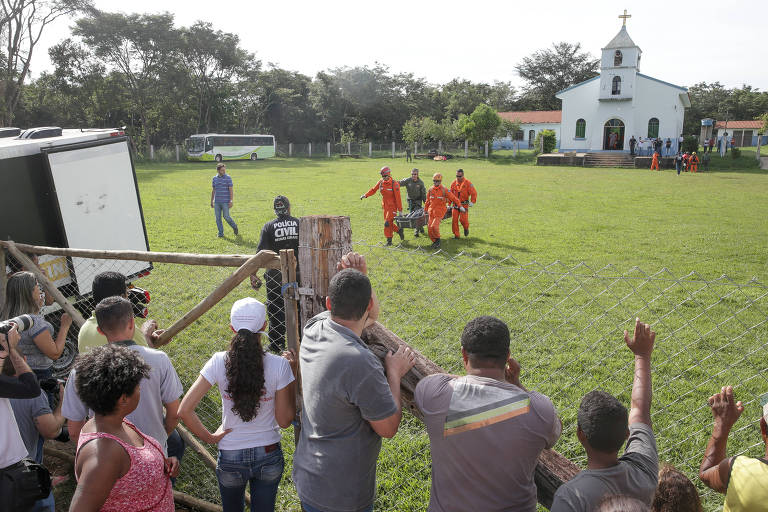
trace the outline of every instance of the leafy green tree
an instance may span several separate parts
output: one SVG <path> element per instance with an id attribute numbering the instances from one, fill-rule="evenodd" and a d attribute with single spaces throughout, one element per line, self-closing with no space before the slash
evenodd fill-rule
<path id="1" fill-rule="evenodd" d="M 513 122 L 507 119 L 502 119 L 498 129 L 497 136 L 503 138 L 509 137 L 511 140 L 515 140 L 516 134 L 520 131 L 521 127 L 521 123 L 519 119 L 515 119 Z"/>
<path id="2" fill-rule="evenodd" d="M 176 61 L 175 49 L 180 48 L 181 41 L 179 32 L 174 26 L 173 17 L 170 13 L 156 14 L 125 14 L 94 11 L 90 16 L 78 19 L 72 33 L 81 38 L 88 47 L 92 49 L 94 55 L 124 77 L 130 95 L 132 106 L 139 118 L 144 141 L 148 150 L 154 133 L 162 120 L 157 117 L 157 108 L 168 96 L 162 87 L 164 74 Z"/>
<path id="3" fill-rule="evenodd" d="M 537 135 L 535 141 L 535 150 L 537 153 L 542 151 L 542 143 L 543 145 L 543 153 L 549 153 L 553 152 L 556 146 L 556 132 L 552 130 L 545 129 L 540 131 Z"/>
<path id="4" fill-rule="evenodd" d="M 426 130 L 435 122 L 429 118 L 419 117 L 412 117 L 403 124 L 402 131 L 403 140 L 410 145 L 417 143 L 422 146 L 427 139 L 432 137 Z"/>
<path id="5" fill-rule="evenodd" d="M 0 33 L 4 42 L 5 50 L 0 68 L 0 84 L 2 104 L 2 119 L 6 126 L 10 126 L 13 122 L 16 108 L 21 98 L 25 82 L 27 80 L 34 52 L 46 28 L 57 19 L 91 7 L 91 0 L 3 0 L 0 4 Z"/>
<path id="6" fill-rule="evenodd" d="M 515 70 L 526 83 L 523 89 L 523 101 L 525 108 L 540 110 L 557 110 L 561 108 L 560 101 L 555 97 L 555 93 L 570 86 L 581 82 L 598 75 L 599 61 L 587 52 L 582 52 L 580 43 L 557 42 L 553 47 L 537 51 L 525 58 L 515 66 Z"/>
<path id="7" fill-rule="evenodd" d="M 487 141 L 491 141 L 495 136 L 501 123 L 501 119 L 496 111 L 491 107 L 485 104 L 481 104 L 477 106 L 469 117 L 471 123 L 464 125 L 472 128 L 467 131 L 466 127 L 463 131 L 468 134 L 468 140 L 477 145 L 482 145 Z"/>

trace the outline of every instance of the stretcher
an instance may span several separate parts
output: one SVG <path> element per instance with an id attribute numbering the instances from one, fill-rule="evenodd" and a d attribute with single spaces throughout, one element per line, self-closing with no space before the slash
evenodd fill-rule
<path id="1" fill-rule="evenodd" d="M 427 214 L 424 211 L 422 207 L 406 215 L 398 216 L 394 217 L 398 227 L 401 228 L 417 229 L 426 225 L 428 220 Z"/>

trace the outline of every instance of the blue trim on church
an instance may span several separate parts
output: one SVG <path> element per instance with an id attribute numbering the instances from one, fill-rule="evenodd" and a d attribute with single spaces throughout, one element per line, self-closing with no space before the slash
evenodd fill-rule
<path id="1" fill-rule="evenodd" d="M 676 88 L 685 92 L 688 92 L 688 88 L 680 86 L 661 80 L 638 72 L 637 76 L 641 77 L 669 86 Z"/>
<path id="2" fill-rule="evenodd" d="M 599 73 L 598 75 L 594 77 L 580 83 L 571 86 L 567 88 L 557 92 L 554 94 L 557 95 L 563 93 L 583 85 L 600 78 L 600 77 Z"/>

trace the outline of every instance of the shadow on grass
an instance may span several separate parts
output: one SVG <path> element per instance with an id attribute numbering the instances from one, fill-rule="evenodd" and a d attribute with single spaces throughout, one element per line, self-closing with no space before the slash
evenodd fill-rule
<path id="1" fill-rule="evenodd" d="M 246 239 L 241 236 L 233 236 L 225 234 L 221 239 L 231 243 L 232 244 L 239 247 L 249 248 L 254 250 L 254 254 L 258 246 L 258 241 L 254 241 L 249 239 Z"/>
<path id="2" fill-rule="evenodd" d="M 449 256 L 453 256 L 462 252 L 470 257 L 477 258 L 487 254 L 489 246 L 500 248 L 509 254 L 515 253 L 530 253 L 531 251 L 526 247 L 513 245 L 480 238 L 466 237 L 455 239 L 449 228 L 446 232 L 441 233 L 441 250 Z M 431 241 L 428 236 L 423 236 L 416 238 L 407 236 L 405 241 L 397 243 L 396 246 L 406 250 L 411 250 L 419 248 L 430 252 L 434 252 L 430 247 Z"/>
<path id="3" fill-rule="evenodd" d="M 202 170 L 209 170 L 211 178 L 216 174 L 215 162 L 204 162 L 188 161 L 190 162 L 154 163 L 150 162 L 136 163 L 137 174 L 141 176 L 142 183 L 151 182 L 158 178 L 166 178 L 171 175 L 178 174 L 196 173 Z M 264 169 L 304 169 L 314 167 L 321 167 L 329 159 L 290 158 L 292 159 L 273 158 L 275 159 L 252 161 L 238 161 L 224 162 L 228 170 L 245 171 L 258 171 Z"/>

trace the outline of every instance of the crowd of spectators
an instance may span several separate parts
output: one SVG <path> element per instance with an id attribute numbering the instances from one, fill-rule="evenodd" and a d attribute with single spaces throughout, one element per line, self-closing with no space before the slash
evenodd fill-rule
<path id="1" fill-rule="evenodd" d="M 0 509 L 11 504 L 13 510 L 54 510 L 50 486 L 20 487 L 18 482 L 31 473 L 43 474 L 40 441 L 70 435 L 77 445 L 74 469 L 77 485 L 69 510 L 172 511 L 174 482 L 185 447 L 174 431 L 180 419 L 201 441 L 218 446 L 216 474 L 224 511 L 243 511 L 246 489 L 250 487 L 251 510 L 273 510 L 285 467 L 280 430 L 290 427 L 296 415 L 296 380 L 300 377 L 303 393 L 300 428 L 291 477 L 305 512 L 361 512 L 373 510 L 376 492 L 376 465 L 382 439 L 396 436 L 401 422 L 400 381 L 416 363 L 416 353 L 404 346 L 386 355 L 383 362 L 361 341 L 363 330 L 378 320 L 380 304 L 368 278 L 366 258 L 356 253 L 344 254 L 330 283 L 325 311 L 307 322 L 298 355 L 290 350 L 278 355 L 266 351 L 268 321 L 265 305 L 249 296 L 233 303 L 229 325 L 233 334 L 227 350 L 212 355 L 186 394 L 167 354 L 152 347 L 162 332 L 150 320 L 138 335 L 131 303 L 125 297 L 125 276 L 104 272 L 94 280 L 94 297 L 99 299 L 88 329 L 81 330 L 81 354 L 53 408 L 37 380 L 47 377 L 51 361 L 62 351 L 39 310 L 44 300 L 32 273 L 12 275 L 3 311 L 4 320 L 20 314 L 37 315 L 34 325 L 20 334 L 18 321 L 0 325 L 0 356 L 3 360 L 0 393 Z M 432 374 L 418 381 L 413 398 L 424 418 L 432 455 L 429 511 L 504 510 L 536 511 L 537 499 L 534 471 L 541 452 L 556 445 L 563 428 L 551 399 L 524 386 L 520 379 L 521 367 L 512 353 L 510 330 L 501 319 L 482 315 L 467 323 L 459 339 L 464 375 Z M 618 398 L 598 389 L 585 394 L 578 408 L 576 436 L 586 455 L 587 467 L 557 489 L 550 509 L 554 512 L 702 511 L 696 486 L 672 465 L 660 466 L 651 418 L 652 378 L 651 362 L 657 333 L 637 318 L 632 333 L 624 331 L 624 342 L 635 360 L 629 410 Z M 767 459 L 725 455 L 728 435 L 745 408 L 728 385 L 708 399 L 715 422 L 698 474 L 704 484 L 725 495 L 725 511 L 768 511 L 768 404 L 759 422 Z M 197 416 L 197 407 L 215 385 L 221 398 L 221 424 L 213 433 Z"/>

